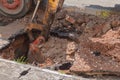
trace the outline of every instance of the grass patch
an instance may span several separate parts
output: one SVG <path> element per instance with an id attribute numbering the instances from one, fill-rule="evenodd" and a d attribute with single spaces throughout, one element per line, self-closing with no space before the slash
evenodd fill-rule
<path id="1" fill-rule="evenodd" d="M 20 63 L 25 64 L 27 64 L 26 57 L 22 56 L 21 57 L 13 61 Z"/>

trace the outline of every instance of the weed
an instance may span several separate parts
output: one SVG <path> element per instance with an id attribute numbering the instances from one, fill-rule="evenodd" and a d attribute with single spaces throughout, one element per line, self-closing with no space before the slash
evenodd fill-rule
<path id="1" fill-rule="evenodd" d="M 19 63 L 26 64 L 26 57 L 22 56 L 21 57 L 13 61 L 15 61 Z"/>
<path id="2" fill-rule="evenodd" d="M 110 16 L 111 12 L 107 10 L 101 10 L 103 11 L 98 11 L 97 10 L 96 15 L 101 17 L 104 18 L 108 18 Z"/>

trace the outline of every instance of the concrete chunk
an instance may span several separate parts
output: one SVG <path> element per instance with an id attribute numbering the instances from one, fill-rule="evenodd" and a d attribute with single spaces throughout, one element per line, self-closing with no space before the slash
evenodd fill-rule
<path id="1" fill-rule="evenodd" d="M 85 78 L 79 77 L 77 77 L 69 75 L 62 74 L 54 71 L 46 70 L 48 69 L 43 69 L 35 67 L 28 65 L 19 64 L 15 62 L 9 61 L 2 59 L 0 59 L 0 72 L 1 70 L 0 75 L 0 80 L 90 80 Z M 20 75 L 20 73 L 30 68 L 31 68 L 26 75 L 22 76 L 19 78 L 18 78 Z"/>

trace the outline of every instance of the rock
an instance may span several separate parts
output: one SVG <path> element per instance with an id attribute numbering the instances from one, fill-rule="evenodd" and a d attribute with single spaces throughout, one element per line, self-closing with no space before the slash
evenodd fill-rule
<path id="1" fill-rule="evenodd" d="M 70 55 L 71 54 L 75 53 L 75 52 L 77 49 L 78 48 L 75 42 L 71 42 L 67 44 L 66 54 Z"/>
<path id="2" fill-rule="evenodd" d="M 119 75 L 120 71 L 119 69 L 120 65 L 120 64 L 119 64 L 113 60 L 110 59 L 112 58 L 101 56 L 97 56 L 97 57 L 90 53 L 92 52 L 88 49 L 90 48 L 84 48 L 79 51 L 81 52 L 76 53 L 75 56 L 75 60 L 72 67 L 70 69 L 71 71 L 79 74 L 80 73 L 85 73 L 90 72 L 92 75 L 92 71 L 94 73 L 95 72 L 103 74 L 112 74 Z M 109 73 L 106 73 L 107 72 Z M 117 73 L 119 74 L 116 74 Z"/>
<path id="3" fill-rule="evenodd" d="M 103 34 L 107 32 L 107 31 L 111 29 L 111 27 L 110 23 L 106 23 L 103 28 L 102 30 Z"/>
<path id="4" fill-rule="evenodd" d="M 112 31 L 112 29 L 108 31 L 108 32 L 100 37 L 96 38 L 92 38 L 90 39 L 94 42 L 98 42 L 104 44 L 112 44 L 110 45 L 119 44 L 120 42 L 119 38 L 120 36 L 120 27 L 119 29 L 114 31 L 113 29 Z"/>
<path id="5" fill-rule="evenodd" d="M 75 19 L 68 15 L 67 14 L 65 20 L 71 23 L 72 24 L 74 24 L 76 22 Z"/>
<path id="6" fill-rule="evenodd" d="M 66 60 L 74 61 L 74 55 L 78 48 L 77 44 L 75 42 L 71 42 L 67 44 L 66 55 Z"/>
<path id="7" fill-rule="evenodd" d="M 116 27 L 120 26 L 120 21 L 119 20 L 115 20 L 111 22 L 111 24 L 112 28 L 116 28 Z"/>
<path id="8" fill-rule="evenodd" d="M 120 38 L 119 40 L 120 36 L 120 27 L 119 29 L 114 31 L 115 30 L 110 30 L 100 38 L 91 38 L 91 39 L 93 43 L 94 44 L 98 44 L 98 43 L 102 45 L 98 47 L 100 48 L 96 48 L 100 50 L 98 51 L 102 51 L 102 53 L 106 54 L 104 55 L 109 55 L 109 57 L 114 58 L 118 61 L 120 61 L 120 53 L 119 55 L 120 51 L 119 53 L 120 45 Z"/>
<path id="9" fill-rule="evenodd" d="M 70 69 L 71 71 L 80 73 L 83 72 L 87 72 L 92 71 L 92 70 L 91 66 L 87 64 L 88 62 L 83 58 L 81 58 L 79 54 L 75 54 L 75 60 L 72 67 Z M 86 53 L 82 53 L 84 54 Z M 85 56 L 86 56 L 87 55 L 85 55 Z"/>
<path id="10" fill-rule="evenodd" d="M 120 28 L 117 30 L 112 30 L 112 29 L 107 31 L 105 34 L 100 37 L 88 38 L 88 41 L 84 40 L 82 45 L 82 41 L 81 43 L 81 47 L 75 54 L 75 60 L 72 67 L 71 66 L 70 70 L 77 73 L 81 73 L 83 72 L 85 73 L 90 72 L 94 72 L 92 73 L 96 72 L 104 74 L 112 74 L 119 75 L 120 73 L 120 69 L 119 71 L 120 66 L 120 62 L 119 64 L 120 58 L 120 38 L 119 40 L 120 34 Z M 95 51 L 98 51 L 96 52 L 100 54 L 101 55 L 94 56 L 96 55 L 92 53 Z M 109 73 L 104 73 L 107 72 Z"/>

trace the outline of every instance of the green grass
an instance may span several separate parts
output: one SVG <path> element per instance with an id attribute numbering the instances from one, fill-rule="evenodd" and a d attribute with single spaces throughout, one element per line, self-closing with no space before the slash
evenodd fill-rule
<path id="1" fill-rule="evenodd" d="M 26 57 L 22 56 L 21 57 L 13 61 L 24 64 L 28 63 L 26 61 Z"/>
<path id="2" fill-rule="evenodd" d="M 103 11 L 96 12 L 96 15 L 103 18 L 108 18 L 110 16 L 111 12 L 107 10 L 101 10 Z"/>

